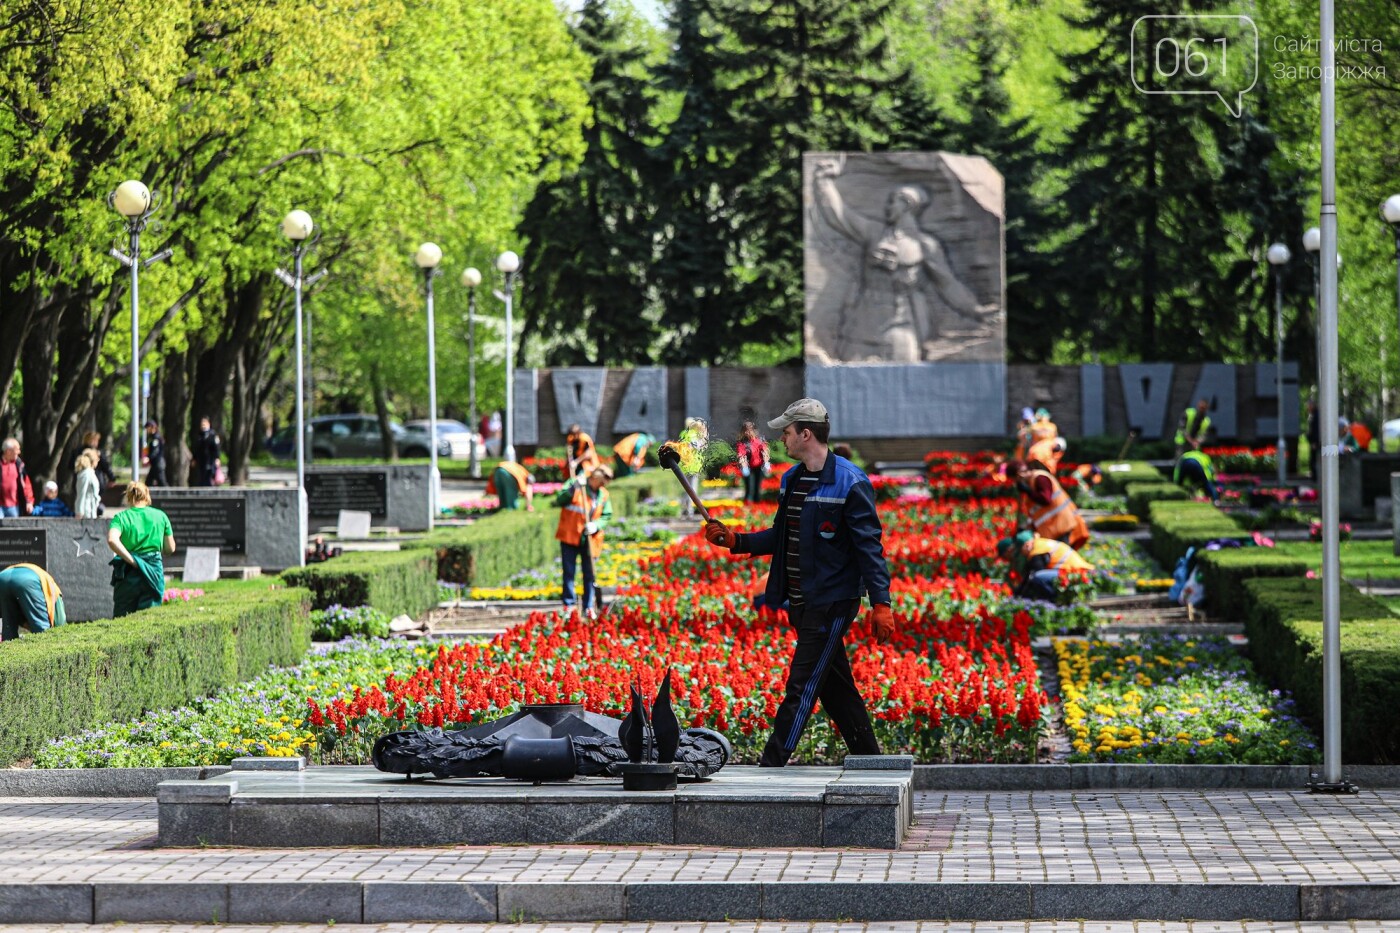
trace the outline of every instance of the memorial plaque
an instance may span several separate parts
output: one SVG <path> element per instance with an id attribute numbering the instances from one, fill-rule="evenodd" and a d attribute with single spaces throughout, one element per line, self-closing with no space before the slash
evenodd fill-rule
<path id="1" fill-rule="evenodd" d="M 219 548 L 189 547 L 186 551 L 182 582 L 195 583 L 214 582 L 220 578 L 220 552 Z"/>
<path id="2" fill-rule="evenodd" d="M 46 531 L 42 529 L 28 529 L 2 528 L 0 532 L 0 569 L 19 563 L 31 563 L 47 570 L 47 538 Z"/>
<path id="3" fill-rule="evenodd" d="M 371 513 L 363 511 L 341 510 L 338 520 L 336 537 L 343 540 L 363 540 L 370 538 L 372 523 Z"/>
<path id="4" fill-rule="evenodd" d="M 365 511 L 378 518 L 385 518 L 388 513 L 387 471 L 369 471 L 365 472 L 310 472 L 305 477 L 309 514 L 316 516 L 338 517 L 342 510 Z"/>
<path id="5" fill-rule="evenodd" d="M 153 504 L 169 516 L 178 551 L 194 547 L 216 548 L 225 553 L 241 554 L 245 551 L 247 538 L 246 504 L 242 497 L 207 495 L 157 496 Z"/>

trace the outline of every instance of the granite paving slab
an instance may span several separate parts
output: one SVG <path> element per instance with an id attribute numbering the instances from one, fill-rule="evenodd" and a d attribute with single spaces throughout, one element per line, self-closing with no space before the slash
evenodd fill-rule
<path id="1" fill-rule="evenodd" d="M 587 904 L 594 921 L 634 919 L 700 920 L 716 916 L 707 906 L 685 907 L 688 895 L 701 885 L 735 911 L 754 912 L 755 893 L 761 918 L 910 922 L 935 916 L 1013 923 L 1048 914 L 1113 922 L 1137 917 L 1214 919 L 1233 932 L 1245 916 L 1300 923 L 1355 918 L 1396 925 L 1400 914 L 1400 790 L 1367 790 L 1350 797 L 1312 796 L 1300 791 L 1223 789 L 1212 791 L 919 792 L 914 795 L 916 824 L 905 847 L 897 851 L 797 848 L 744 849 L 712 846 L 460 845 L 431 848 L 154 849 L 156 803 L 148 799 L 0 799 L 0 921 L 83 922 L 130 909 L 129 920 L 154 919 L 163 910 L 203 911 L 226 903 L 233 921 L 435 919 L 448 913 L 467 922 L 497 904 L 496 918 L 569 919 Z M 435 884 L 452 897 L 436 916 L 417 911 L 413 895 L 430 889 L 395 887 Z M 188 886 L 189 899 L 172 899 L 170 889 Z"/>

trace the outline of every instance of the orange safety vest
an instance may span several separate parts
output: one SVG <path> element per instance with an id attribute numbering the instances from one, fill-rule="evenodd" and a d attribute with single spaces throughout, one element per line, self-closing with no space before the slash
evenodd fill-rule
<path id="1" fill-rule="evenodd" d="M 34 571 L 39 577 L 46 602 L 50 625 L 55 621 L 55 601 L 62 596 L 61 590 L 53 577 L 42 568 L 31 563 L 19 563 L 12 566 Z"/>
<path id="2" fill-rule="evenodd" d="M 1054 491 L 1049 505 L 1041 505 L 1023 493 L 1022 500 L 1022 510 L 1032 524 L 1032 529 L 1037 535 L 1051 539 L 1059 539 L 1069 536 L 1069 544 L 1077 549 L 1089 540 L 1087 528 L 1074 504 L 1057 480 L 1048 470 L 1029 470 L 1026 479 L 1028 486 L 1037 475 L 1049 477 Z"/>
<path id="3" fill-rule="evenodd" d="M 1030 446 L 1025 459 L 1038 462 L 1047 467 L 1053 472 L 1057 472 L 1063 454 L 1055 448 L 1053 437 L 1036 441 Z"/>
<path id="4" fill-rule="evenodd" d="M 571 443 L 570 458 L 582 464 L 586 475 L 601 464 L 594 441 L 585 431 L 576 435 Z"/>
<path id="5" fill-rule="evenodd" d="M 530 479 L 528 471 L 518 463 L 503 460 L 499 463 L 499 467 L 506 470 L 516 481 L 522 495 L 526 492 Z M 495 487 L 494 475 L 488 479 L 486 490 L 487 494 L 493 495 L 499 493 Z"/>
<path id="6" fill-rule="evenodd" d="M 1094 567 L 1086 561 L 1071 547 L 1066 543 L 1036 536 L 1031 543 L 1030 557 L 1049 555 L 1048 569 L 1092 572 Z"/>
<path id="7" fill-rule="evenodd" d="M 641 436 L 640 432 L 627 435 L 613 447 L 613 451 L 618 458 L 626 463 L 631 464 L 636 453 L 638 441 Z"/>
<path id="8" fill-rule="evenodd" d="M 574 488 L 572 501 L 562 509 L 555 536 L 557 540 L 578 547 L 584 536 L 584 526 L 591 521 L 598 521 L 609 498 L 607 487 L 599 487 L 597 501 L 592 500 L 586 482 Z M 591 554 L 596 558 L 601 554 L 603 534 L 601 530 L 588 538 Z"/>
<path id="9" fill-rule="evenodd" d="M 1036 441 L 1052 439 L 1058 436 L 1057 426 L 1050 420 L 1035 422 L 1031 429 L 1032 440 Z"/>

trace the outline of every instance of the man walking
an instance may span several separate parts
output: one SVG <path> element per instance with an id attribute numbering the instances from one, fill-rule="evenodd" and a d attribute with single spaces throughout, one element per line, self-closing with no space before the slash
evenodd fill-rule
<path id="1" fill-rule="evenodd" d="M 193 455 L 199 471 L 198 486 L 209 487 L 216 485 L 216 477 L 220 463 L 220 440 L 217 434 L 212 428 L 209 417 L 201 417 L 200 422 L 200 430 L 193 446 Z"/>
<path id="2" fill-rule="evenodd" d="M 789 619 L 798 634 L 784 695 L 759 765 L 779 768 L 789 761 L 818 699 L 838 728 L 852 755 L 881 753 L 866 706 L 855 685 L 842 639 L 859 610 L 862 592 L 868 592 L 872 605 L 871 618 L 876 634 L 883 639 L 893 634 L 889 576 L 881 544 L 882 531 L 869 478 L 853 463 L 828 451 L 830 420 L 826 408 L 816 399 L 802 398 L 768 425 L 780 435 L 788 454 L 800 463 L 783 475 L 779 507 L 770 530 L 740 535 L 716 519 L 704 526 L 708 542 L 738 554 L 774 555 L 764 598 L 769 607 L 789 603 Z"/>
<path id="3" fill-rule="evenodd" d="M 147 462 L 149 466 L 148 472 L 145 482 L 148 487 L 165 487 L 169 485 L 166 479 L 165 441 L 159 432 L 157 423 L 153 420 L 149 420 L 145 425 L 147 437 Z"/>

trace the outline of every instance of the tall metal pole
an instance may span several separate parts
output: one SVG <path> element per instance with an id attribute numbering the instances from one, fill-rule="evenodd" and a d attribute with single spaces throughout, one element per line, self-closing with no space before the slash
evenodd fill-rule
<path id="1" fill-rule="evenodd" d="M 305 377 L 305 397 L 306 409 L 305 417 L 308 422 L 314 415 L 313 354 L 313 322 L 311 313 L 307 309 L 305 317 L 305 352 L 306 356 Z M 314 451 L 308 451 L 308 460 L 314 460 Z"/>
<path id="2" fill-rule="evenodd" d="M 293 244 L 294 260 L 293 284 L 295 312 L 295 354 L 296 376 L 295 412 L 296 426 L 296 480 L 298 500 L 298 546 L 299 564 L 304 566 L 306 543 L 308 539 L 308 504 L 305 482 L 305 439 L 306 427 L 304 405 L 303 307 L 302 298 L 303 270 L 303 242 L 297 241 Z"/>
<path id="3" fill-rule="evenodd" d="M 505 273 L 505 399 L 504 430 L 502 458 L 509 461 L 516 461 L 516 456 L 513 441 L 514 418 L 513 413 L 513 362 L 512 339 L 512 312 L 513 288 L 515 273 Z"/>
<path id="4" fill-rule="evenodd" d="M 1286 482 L 1288 454 L 1286 444 L 1284 419 L 1285 415 L 1282 297 L 1282 278 L 1281 269 L 1276 269 L 1274 277 L 1275 293 L 1276 367 L 1277 429 L 1277 445 L 1276 449 L 1277 479 L 1281 487 Z"/>
<path id="5" fill-rule="evenodd" d="M 1319 353 L 1319 426 L 1322 545 L 1323 685 L 1323 780 L 1312 785 L 1317 792 L 1343 792 L 1352 789 L 1342 781 L 1341 742 L 1339 503 L 1338 442 L 1338 233 L 1335 180 L 1335 89 L 1334 0 L 1321 0 L 1321 157 Z"/>
<path id="6" fill-rule="evenodd" d="M 1400 325 L 1400 225 L 1395 225 L 1397 271 L 1397 321 Z"/>
<path id="7" fill-rule="evenodd" d="M 132 454 L 131 467 L 133 483 L 140 480 L 140 429 L 138 425 L 140 406 L 140 352 L 138 287 L 140 258 L 140 228 L 134 220 L 129 226 L 130 240 L 130 267 L 131 367 L 131 448 Z"/>
<path id="8" fill-rule="evenodd" d="M 470 445 L 470 471 L 473 478 L 480 478 L 480 466 L 475 438 L 478 429 L 477 418 L 475 367 L 474 332 L 475 328 L 474 320 L 476 304 L 476 289 L 472 286 L 469 290 L 468 317 L 469 370 L 469 427 L 472 438 Z"/>
<path id="9" fill-rule="evenodd" d="M 438 270 L 434 268 L 424 268 L 426 293 L 428 366 L 430 455 L 429 512 L 429 528 L 433 527 L 438 515 L 438 487 L 440 483 L 438 460 L 437 407 L 435 349 L 434 296 L 433 279 Z"/>

